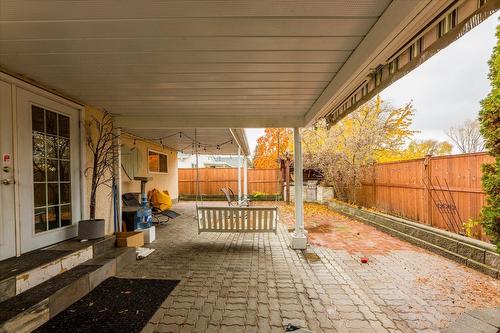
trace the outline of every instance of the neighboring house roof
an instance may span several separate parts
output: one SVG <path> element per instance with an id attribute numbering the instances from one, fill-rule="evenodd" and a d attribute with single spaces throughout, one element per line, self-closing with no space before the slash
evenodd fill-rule
<path id="1" fill-rule="evenodd" d="M 220 167 L 238 167 L 238 156 L 231 156 L 209 155 L 199 155 L 199 167 L 215 167 L 213 166 Z M 185 168 L 188 163 L 190 168 L 195 162 L 195 156 L 190 154 L 179 154 L 178 157 L 181 162 L 179 166 Z M 243 158 L 240 159 L 243 161 Z"/>

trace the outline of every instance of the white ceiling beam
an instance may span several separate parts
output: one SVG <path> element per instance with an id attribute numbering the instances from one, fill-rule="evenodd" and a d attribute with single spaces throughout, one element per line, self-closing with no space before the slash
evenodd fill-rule
<path id="1" fill-rule="evenodd" d="M 181 115 L 155 116 L 147 116 L 133 115 L 129 116 L 119 115 L 114 115 L 115 126 L 119 128 L 142 129 L 160 129 L 183 128 L 260 128 L 275 127 L 285 128 L 302 127 L 304 124 L 304 118 L 300 116 L 257 116 L 245 114 L 238 114 L 236 111 L 233 116 L 221 115 Z"/>
<path id="2" fill-rule="evenodd" d="M 314 1 L 306 0 L 298 0 L 291 2 L 287 0 L 233 0 L 229 1 L 211 0 L 193 0 L 189 1 L 181 0 L 160 1 L 150 0 L 134 1 L 112 0 L 96 0 L 92 1 L 80 0 L 67 1 L 53 0 L 44 0 L 40 6 L 40 0 L 24 0 L 20 6 L 20 0 L 2 0 L 2 11 L 0 11 L 0 19 L 5 21 L 56 20 L 75 20 L 90 19 L 101 20 L 124 19 L 132 17 L 145 19 L 170 18 L 176 18 L 215 17 L 219 18 L 232 17 L 277 17 L 281 16 L 290 17 L 325 17 L 338 18 L 366 16 L 379 16 L 381 9 L 385 7 L 390 0 L 357 0 L 348 5 L 345 0 Z"/>
<path id="3" fill-rule="evenodd" d="M 230 132 L 240 148 L 244 156 L 248 156 L 250 155 L 250 151 L 244 129 L 238 128 L 229 128 Z"/>

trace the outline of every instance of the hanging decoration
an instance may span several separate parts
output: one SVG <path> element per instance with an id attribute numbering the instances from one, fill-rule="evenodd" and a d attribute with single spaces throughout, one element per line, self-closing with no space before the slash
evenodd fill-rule
<path id="1" fill-rule="evenodd" d="M 136 146 L 136 141 L 151 142 L 156 142 L 160 146 L 176 152 L 184 153 L 188 152 L 195 155 L 195 151 L 202 151 L 206 154 L 216 155 L 220 154 L 223 146 L 228 145 L 233 145 L 234 143 L 233 139 L 222 142 L 215 144 L 209 144 L 198 141 L 196 134 L 194 138 L 184 132 L 180 131 L 165 136 L 154 138 L 144 138 L 137 135 L 132 134 L 124 132 L 123 131 L 122 136 L 127 136 L 133 139 L 133 145 Z M 188 142 L 185 146 L 183 146 L 179 149 L 174 148 L 168 146 L 164 144 L 165 140 L 176 136 L 180 139 L 184 140 Z"/>

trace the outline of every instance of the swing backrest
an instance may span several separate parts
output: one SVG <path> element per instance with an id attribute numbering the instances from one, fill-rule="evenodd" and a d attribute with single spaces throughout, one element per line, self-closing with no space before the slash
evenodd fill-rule
<path id="1" fill-rule="evenodd" d="M 279 214 L 278 207 L 274 206 L 262 206 L 240 207 L 233 206 L 229 207 L 209 206 L 197 206 L 198 232 L 261 232 L 277 232 L 277 226 L 279 218 Z"/>

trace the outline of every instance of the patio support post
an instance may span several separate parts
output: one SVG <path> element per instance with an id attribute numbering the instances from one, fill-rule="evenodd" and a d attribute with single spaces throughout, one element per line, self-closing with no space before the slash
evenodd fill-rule
<path id="1" fill-rule="evenodd" d="M 303 195 L 303 167 L 302 154 L 301 137 L 299 128 L 294 128 L 293 132 L 294 136 L 294 179 L 295 201 L 295 231 L 291 234 L 290 245 L 292 249 L 301 250 L 306 249 L 307 243 L 307 238 L 304 229 L 304 218 Z"/>
<path id="2" fill-rule="evenodd" d="M 237 180 L 238 184 L 237 184 L 238 202 L 241 202 L 242 198 L 241 185 L 241 150 L 239 146 L 238 149 L 238 162 L 237 174 L 238 172 Z"/>
<path id="3" fill-rule="evenodd" d="M 244 156 L 244 160 L 243 162 L 244 168 L 244 172 L 243 189 L 243 199 L 246 200 L 248 199 L 248 169 L 247 156 Z"/>

